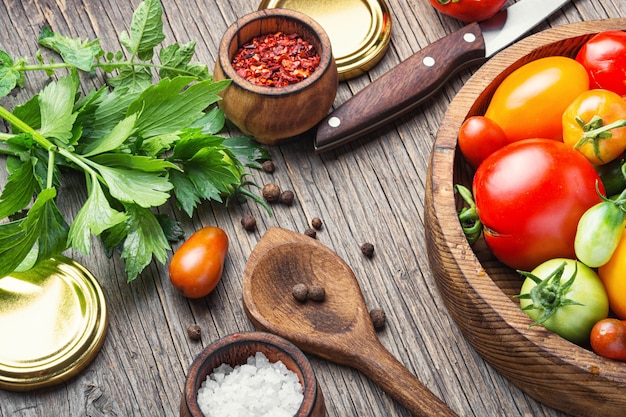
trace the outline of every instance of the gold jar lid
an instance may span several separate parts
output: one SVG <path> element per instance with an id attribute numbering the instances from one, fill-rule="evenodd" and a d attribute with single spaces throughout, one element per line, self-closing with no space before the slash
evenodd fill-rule
<path id="1" fill-rule="evenodd" d="M 26 391 L 57 384 L 74 376 L 85 368 L 95 357 L 103 343 L 107 325 L 107 311 L 103 292 L 96 280 L 84 267 L 69 258 L 59 257 L 42 262 L 26 272 L 15 272 L 0 279 L 0 388 L 15 391 Z"/>
<path id="2" fill-rule="evenodd" d="M 299 11 L 308 15 L 316 20 L 328 34 L 337 66 L 340 80 L 346 80 L 361 75 L 378 63 L 388 49 L 391 33 L 391 18 L 388 7 L 384 0 L 321 0 L 317 1 L 305 0 L 263 0 L 258 9 L 275 8 L 284 8 Z"/>

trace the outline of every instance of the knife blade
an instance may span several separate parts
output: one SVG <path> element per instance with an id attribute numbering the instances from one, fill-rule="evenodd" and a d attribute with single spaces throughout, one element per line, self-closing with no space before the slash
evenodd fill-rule
<path id="1" fill-rule="evenodd" d="M 381 76 L 338 107 L 319 123 L 315 132 L 314 147 L 317 154 L 347 143 L 366 134 L 408 112 L 438 91 L 452 75 L 469 66 L 481 63 L 520 38 L 567 3 L 570 0 L 521 0 L 484 21 L 472 23 L 438 40 L 417 52 Z"/>

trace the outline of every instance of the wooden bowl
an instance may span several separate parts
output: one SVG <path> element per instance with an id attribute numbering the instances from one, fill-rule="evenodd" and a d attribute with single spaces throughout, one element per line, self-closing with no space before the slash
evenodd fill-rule
<path id="1" fill-rule="evenodd" d="M 214 369 L 225 363 L 233 367 L 239 365 L 245 364 L 248 357 L 253 356 L 258 352 L 264 353 L 270 362 L 282 361 L 286 367 L 297 375 L 303 387 L 304 397 L 302 404 L 295 417 L 324 417 L 326 412 L 323 394 L 315 376 L 313 368 L 303 352 L 290 342 L 283 338 L 267 332 L 244 332 L 230 335 L 218 340 L 210 345 L 199 354 L 190 367 L 181 399 L 180 412 L 180 417 L 204 417 L 197 403 L 197 392 L 203 382 Z"/>
<path id="2" fill-rule="evenodd" d="M 336 64 L 332 54 L 330 41 L 324 29 L 314 20 L 303 13 L 287 9 L 265 9 L 253 12 L 241 18 L 228 29 L 221 40 L 213 76 L 215 80 L 231 79 L 231 83 L 221 95 L 223 99 L 219 103 L 225 114 L 242 132 L 255 138 L 258 142 L 271 145 L 300 134 L 315 126 L 328 112 L 334 102 L 338 86 L 338 73 Z M 269 87 L 256 85 L 237 74 L 231 63 L 235 54 L 240 47 L 255 37 L 276 32 L 296 33 L 315 47 L 320 57 L 319 65 L 309 78 L 285 87 Z"/>
<path id="3" fill-rule="evenodd" d="M 519 302 L 511 297 L 519 293 L 522 281 L 519 275 L 496 260 L 481 240 L 474 247 L 470 247 L 461 229 L 457 216 L 462 201 L 454 195 L 453 186 L 458 183 L 471 186 L 472 171 L 462 158 L 457 148 L 457 135 L 462 122 L 469 116 L 483 114 L 495 89 L 504 78 L 514 70 L 527 62 L 550 55 L 562 55 L 573 57 L 584 42 L 597 32 L 615 29 L 626 30 L 626 18 L 565 25 L 530 36 L 498 54 L 478 70 L 453 100 L 442 122 L 434 144 L 430 162 L 426 190 L 425 226 L 429 259 L 435 280 L 449 312 L 469 342 L 486 361 L 528 395 L 549 406 L 575 416 L 593 416 L 616 415 L 617 410 L 626 410 L 626 364 L 603 358 L 546 330 L 541 326 L 530 327 L 531 319 L 519 309 Z"/>

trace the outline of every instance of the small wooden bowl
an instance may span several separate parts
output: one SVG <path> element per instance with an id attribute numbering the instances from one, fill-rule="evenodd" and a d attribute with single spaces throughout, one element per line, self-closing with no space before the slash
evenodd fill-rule
<path id="1" fill-rule="evenodd" d="M 232 83 L 221 93 L 223 99 L 219 103 L 225 114 L 244 134 L 252 136 L 260 143 L 273 145 L 282 140 L 296 136 L 315 126 L 328 112 L 334 102 L 338 86 L 338 73 L 336 64 L 332 54 L 330 41 L 324 29 L 314 20 L 303 13 L 287 9 L 266 9 L 253 12 L 241 18 L 228 29 L 222 39 L 213 75 L 215 80 L 231 79 Z M 309 78 L 285 87 L 268 87 L 256 85 L 237 74 L 231 63 L 235 54 L 240 47 L 255 37 L 276 32 L 296 33 L 315 47 L 320 57 L 319 65 Z"/>
<path id="2" fill-rule="evenodd" d="M 469 116 L 483 114 L 495 89 L 508 74 L 525 63 L 543 57 L 553 55 L 575 56 L 579 48 L 594 34 L 606 30 L 626 30 L 626 19 L 611 20 L 577 23 L 550 29 L 527 38 L 500 53 L 482 66 L 455 97 L 441 123 L 430 160 L 426 192 L 425 224 L 428 253 L 434 277 L 449 312 L 469 342 L 486 361 L 528 395 L 551 407 L 576 416 L 607 416 L 626 409 L 626 364 L 603 358 L 546 330 L 541 326 L 529 327 L 531 320 L 519 309 L 519 302 L 511 297 L 519 293 L 522 281 L 519 275 L 496 260 L 481 240 L 471 248 L 461 229 L 457 216 L 462 201 L 454 195 L 453 186 L 459 183 L 471 187 L 472 172 L 457 150 L 457 135 L 462 122 Z"/>
<path id="3" fill-rule="evenodd" d="M 295 417 L 324 417 L 326 412 L 323 394 L 315 376 L 313 368 L 303 352 L 290 342 L 283 338 L 267 332 L 244 332 L 230 335 L 218 340 L 210 345 L 198 355 L 190 367 L 180 405 L 180 417 L 204 417 L 197 403 L 197 393 L 202 383 L 214 369 L 225 363 L 233 367 L 239 365 L 245 364 L 248 357 L 253 356 L 258 352 L 264 353 L 270 362 L 282 361 L 286 367 L 297 375 L 303 387 L 304 397 L 302 404 Z"/>

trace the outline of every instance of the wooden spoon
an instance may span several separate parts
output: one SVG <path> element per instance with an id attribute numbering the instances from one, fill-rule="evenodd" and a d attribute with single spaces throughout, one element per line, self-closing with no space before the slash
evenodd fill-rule
<path id="1" fill-rule="evenodd" d="M 349 266 L 335 253 L 318 241 L 305 235 L 279 228 L 270 228 L 261 239 L 251 254 L 245 268 L 243 280 L 243 301 L 246 314 L 258 329 L 270 332 L 288 339 L 302 350 L 339 364 L 350 366 L 364 373 L 393 398 L 408 409 L 415 416 L 457 416 L 450 408 L 432 393 L 381 344 L 376 334 L 357 280 Z M 322 286 L 325 290 L 325 298 L 323 302 L 308 301 L 304 303 L 297 301 L 292 294 L 293 286 L 300 283 Z"/>

